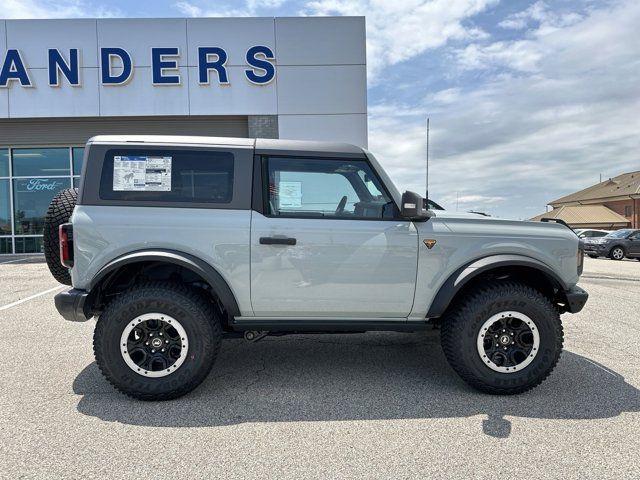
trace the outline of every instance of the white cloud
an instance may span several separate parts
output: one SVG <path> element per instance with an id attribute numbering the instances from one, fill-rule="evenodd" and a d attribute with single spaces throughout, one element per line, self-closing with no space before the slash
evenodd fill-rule
<path id="1" fill-rule="evenodd" d="M 386 66 L 403 62 L 425 52 L 442 46 L 451 40 L 465 40 L 485 38 L 488 34 L 474 26 L 465 26 L 464 21 L 495 4 L 498 0 L 406 0 L 400 1 L 378 0 L 316 0 L 308 2 L 302 13 L 312 15 L 345 15 L 356 16 L 365 15 L 367 24 L 367 44 L 369 75 L 370 82 L 375 84 L 377 74 Z"/>
<path id="2" fill-rule="evenodd" d="M 0 18 L 9 19 L 33 19 L 56 18 L 105 17 L 110 17 L 118 15 L 119 11 L 102 7 L 96 7 L 81 0 L 3 0 L 0 4 Z"/>
<path id="3" fill-rule="evenodd" d="M 301 3 L 300 14 L 314 16 L 336 15 L 355 16 L 366 16 L 367 28 L 367 59 L 370 83 L 376 83 L 377 74 L 386 66 L 396 64 L 410 59 L 430 49 L 441 47 L 451 40 L 479 40 L 488 38 L 488 34 L 476 26 L 465 25 L 465 21 L 490 6 L 496 4 L 500 0 L 404 0 L 400 1 L 378 0 L 311 0 Z M 240 6 L 229 7 L 226 3 L 217 3 L 200 0 L 182 0 L 175 5 L 182 14 L 189 16 L 252 16 L 265 13 L 289 3 L 285 0 L 248 0 L 240 2 Z"/>
<path id="4" fill-rule="evenodd" d="M 431 118 L 431 197 L 455 209 L 456 192 L 474 208 L 517 218 L 529 217 L 544 211 L 545 202 L 597 182 L 600 173 L 610 176 L 640 168 L 638 141 L 640 101 L 640 67 L 637 44 L 629 40 L 637 37 L 637 27 L 640 23 L 640 3 L 632 1 L 621 2 L 580 13 L 580 21 L 565 27 L 550 29 L 543 25 L 529 32 L 526 39 L 481 44 L 477 46 L 482 58 L 472 65 L 485 73 L 469 81 L 469 71 L 463 70 L 466 80 L 454 87 L 429 95 L 418 105 L 378 105 L 371 109 L 370 146 L 401 188 L 424 191 L 424 119 L 428 113 Z M 515 51 L 535 52 L 531 60 L 516 59 Z M 504 67 L 516 71 L 512 75 Z"/>
<path id="5" fill-rule="evenodd" d="M 526 9 L 508 16 L 498 24 L 501 28 L 519 30 L 524 29 L 534 23 L 539 24 L 539 28 L 545 30 L 551 28 L 559 28 L 568 26 L 576 23 L 582 19 L 582 15 L 575 12 L 554 12 L 545 1 L 538 1 Z"/>
<path id="6" fill-rule="evenodd" d="M 215 2 L 206 2 L 180 1 L 175 5 L 182 14 L 193 17 L 236 17 L 257 16 L 262 10 L 269 9 L 274 9 L 282 6 L 288 0 L 247 0 L 238 7 L 230 7 L 218 4 L 215 8 L 208 5 Z"/>
<path id="7" fill-rule="evenodd" d="M 471 44 L 462 49 L 457 50 L 456 54 L 458 65 L 464 69 L 474 69 L 501 68 L 505 67 L 524 72 L 535 72 L 538 68 L 538 63 L 545 53 L 542 49 L 542 46 L 533 41 L 527 40 L 519 40 L 508 42 L 495 42 L 487 45 Z"/>

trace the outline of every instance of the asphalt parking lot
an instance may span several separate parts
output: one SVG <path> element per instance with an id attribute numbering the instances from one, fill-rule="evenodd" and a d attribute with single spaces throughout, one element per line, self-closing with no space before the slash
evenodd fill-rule
<path id="1" fill-rule="evenodd" d="M 94 321 L 74 325 L 61 319 L 52 304 L 57 285 L 40 258 L 0 259 L 0 321 L 3 353 L 0 374 L 0 478 L 169 478 L 293 478 L 640 478 L 640 261 L 587 260 L 581 286 L 592 295 L 583 313 L 565 316 L 565 353 L 551 377 L 537 389 L 516 397 L 493 397 L 470 390 L 449 368 L 440 349 L 437 330 L 419 334 L 306 335 L 268 338 L 253 344 L 240 340 L 227 340 L 209 379 L 191 395 L 168 403 L 147 403 L 131 400 L 115 392 L 101 376 L 93 360 L 91 343 Z"/>

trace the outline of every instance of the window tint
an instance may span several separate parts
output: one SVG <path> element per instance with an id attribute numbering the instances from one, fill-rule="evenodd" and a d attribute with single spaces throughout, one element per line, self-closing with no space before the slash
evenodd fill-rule
<path id="1" fill-rule="evenodd" d="M 132 150 L 111 150 L 107 152 L 103 167 L 100 186 L 100 199 L 111 200 L 198 203 L 230 203 L 233 195 L 234 158 L 232 154 L 227 152 L 172 150 Z"/>
<path id="2" fill-rule="evenodd" d="M 349 160 L 269 158 L 267 164 L 268 191 L 267 196 L 267 212 L 273 216 L 325 217 L 330 218 L 359 218 L 378 219 L 394 217 L 394 206 L 377 177 L 366 162 Z"/>
<path id="3" fill-rule="evenodd" d="M 21 148 L 12 150 L 13 166 L 13 176 L 62 176 L 70 174 L 70 161 L 68 148 Z"/>

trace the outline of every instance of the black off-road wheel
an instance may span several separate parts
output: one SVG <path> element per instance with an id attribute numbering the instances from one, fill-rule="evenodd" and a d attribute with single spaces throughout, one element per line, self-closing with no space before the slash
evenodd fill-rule
<path id="1" fill-rule="evenodd" d="M 619 261 L 624 259 L 626 255 L 624 248 L 620 246 L 615 246 L 617 247 L 612 248 L 609 254 L 609 258 L 615 260 Z"/>
<path id="2" fill-rule="evenodd" d="M 78 192 L 78 188 L 69 188 L 61 191 L 54 197 L 50 203 L 45 217 L 43 243 L 46 262 L 51 273 L 56 280 L 61 283 L 67 285 L 71 285 L 71 276 L 69 270 L 60 263 L 59 240 L 59 226 L 68 222 L 76 205 Z"/>
<path id="3" fill-rule="evenodd" d="M 466 296 L 442 322 L 441 341 L 446 358 L 452 367 L 466 383 L 485 393 L 506 395 L 522 393 L 534 388 L 549 376 L 559 360 L 563 343 L 563 331 L 559 313 L 551 301 L 538 291 L 526 285 L 515 282 L 493 282 L 474 290 Z"/>
<path id="4" fill-rule="evenodd" d="M 108 305 L 98 319 L 94 335 L 94 351 L 97 364 L 106 379 L 117 389 L 128 396 L 142 400 L 169 400 L 182 396 L 196 388 L 208 375 L 219 351 L 222 335 L 220 321 L 208 299 L 198 291 L 179 284 L 159 282 L 143 284 L 132 288 L 119 296 Z"/>

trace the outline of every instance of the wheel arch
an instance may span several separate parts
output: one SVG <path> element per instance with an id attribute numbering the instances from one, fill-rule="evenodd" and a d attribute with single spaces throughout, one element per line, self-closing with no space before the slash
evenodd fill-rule
<path id="1" fill-rule="evenodd" d="M 554 300 L 559 292 L 563 292 L 569 288 L 565 283 L 552 269 L 542 262 L 536 259 L 520 255 L 491 255 L 473 261 L 462 266 L 449 276 L 439 289 L 427 312 L 426 318 L 437 318 L 442 317 L 450 306 L 468 289 L 485 279 L 492 278 L 499 280 L 504 278 L 517 279 L 538 289 Z"/>
<path id="2" fill-rule="evenodd" d="M 613 244 L 609 247 L 607 256 L 610 256 L 612 253 L 614 249 L 619 248 L 621 249 L 624 255 L 626 255 L 628 252 L 626 246 L 621 242 Z"/>
<path id="3" fill-rule="evenodd" d="M 170 265 L 187 271 L 196 278 L 198 277 L 208 285 L 219 300 L 230 318 L 241 315 L 237 301 L 233 292 L 226 280 L 215 268 L 205 261 L 185 252 L 161 249 L 150 249 L 128 253 L 112 260 L 99 270 L 90 282 L 87 303 L 92 306 L 98 301 L 102 291 L 118 278 L 119 273 L 136 265 Z"/>

